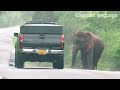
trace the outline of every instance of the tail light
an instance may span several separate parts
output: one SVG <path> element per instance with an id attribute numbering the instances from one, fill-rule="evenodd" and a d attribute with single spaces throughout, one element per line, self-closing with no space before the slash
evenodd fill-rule
<path id="1" fill-rule="evenodd" d="M 64 40 L 64 35 L 62 33 L 61 38 L 61 42 L 64 43 L 65 39 Z"/>
<path id="2" fill-rule="evenodd" d="M 20 33 L 19 39 L 21 43 L 20 46 L 20 48 L 23 48 L 22 42 L 24 41 L 24 36 L 21 34 Z"/>
<path id="3" fill-rule="evenodd" d="M 61 35 L 61 39 L 60 39 L 62 43 L 61 47 L 63 50 L 64 46 L 65 38 L 63 34 Z"/>
<path id="4" fill-rule="evenodd" d="M 24 36 L 21 34 L 20 33 L 19 39 L 21 43 L 24 41 Z"/>

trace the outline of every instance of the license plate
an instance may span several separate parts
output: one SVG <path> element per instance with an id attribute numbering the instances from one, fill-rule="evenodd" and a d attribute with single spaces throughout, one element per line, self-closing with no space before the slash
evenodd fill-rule
<path id="1" fill-rule="evenodd" d="M 46 55 L 46 50 L 38 50 L 38 54 L 41 55 Z"/>

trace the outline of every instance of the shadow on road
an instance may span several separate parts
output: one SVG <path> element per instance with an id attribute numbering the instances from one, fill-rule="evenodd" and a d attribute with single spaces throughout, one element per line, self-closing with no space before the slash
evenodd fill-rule
<path id="1" fill-rule="evenodd" d="M 54 69 L 50 67 L 31 67 L 29 68 L 22 68 L 25 69 Z"/>

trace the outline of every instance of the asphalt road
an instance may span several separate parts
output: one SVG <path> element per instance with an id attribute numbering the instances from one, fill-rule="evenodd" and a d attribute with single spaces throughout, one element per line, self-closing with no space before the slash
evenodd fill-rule
<path id="1" fill-rule="evenodd" d="M 19 27 L 12 27 L 10 28 L 1 28 L 0 31 L 0 76 L 3 78 L 4 77 L 8 79 L 120 79 L 120 72 L 118 71 L 107 71 L 91 70 L 75 69 L 65 68 L 61 70 L 57 69 L 53 69 L 52 67 L 48 68 L 49 67 L 42 67 L 30 68 L 18 69 L 13 66 L 9 66 L 8 63 L 10 58 L 10 54 L 12 50 L 14 50 L 13 46 L 12 45 L 12 37 L 14 32 L 18 32 L 19 31 Z"/>

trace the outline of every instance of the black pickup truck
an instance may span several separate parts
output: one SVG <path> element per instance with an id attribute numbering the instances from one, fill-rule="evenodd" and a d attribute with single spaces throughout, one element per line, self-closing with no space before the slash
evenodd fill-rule
<path id="1" fill-rule="evenodd" d="M 53 64 L 53 68 L 59 69 L 63 69 L 64 67 L 64 48 L 65 42 L 63 32 L 63 26 L 55 23 L 49 22 L 46 23 L 40 22 L 29 21 L 27 22 L 21 26 L 20 27 L 20 32 L 18 33 L 14 33 L 14 36 L 17 37 L 17 41 L 15 45 L 15 67 L 18 68 L 24 68 L 24 62 L 26 61 L 37 62 L 35 61 L 44 62 L 52 62 Z"/>

